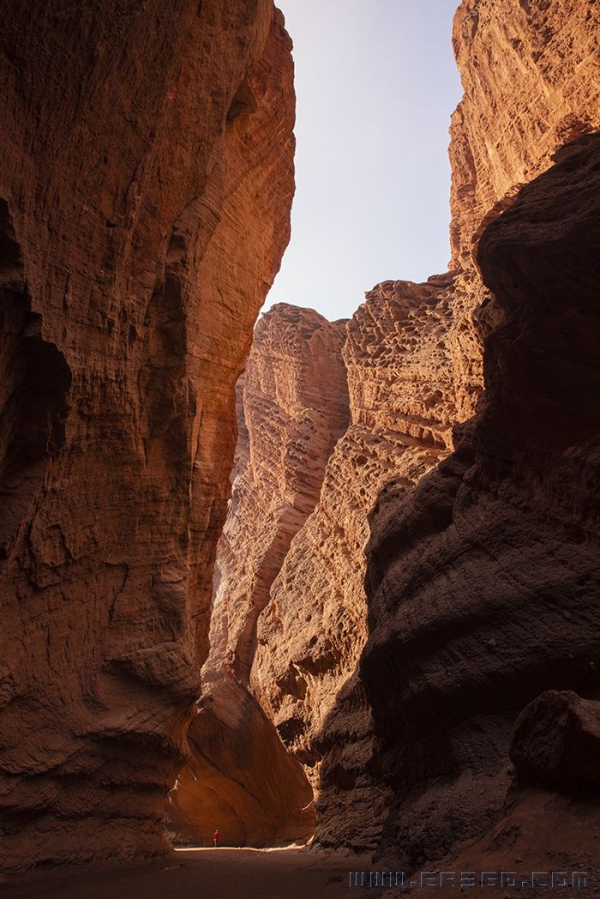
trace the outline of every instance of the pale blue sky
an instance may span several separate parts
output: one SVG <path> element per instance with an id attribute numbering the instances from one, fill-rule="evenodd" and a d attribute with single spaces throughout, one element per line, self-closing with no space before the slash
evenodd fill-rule
<path id="1" fill-rule="evenodd" d="M 286 26 L 294 42 L 297 103 L 296 195 L 292 215 L 292 239 L 264 309 L 279 301 L 315 308 L 330 319 L 350 317 L 375 283 L 389 279 L 425 280 L 430 275 L 445 271 L 449 257 L 448 237 L 450 174 L 447 153 L 450 116 L 462 93 L 451 49 L 451 24 L 459 0 L 275 0 L 286 16 Z"/>

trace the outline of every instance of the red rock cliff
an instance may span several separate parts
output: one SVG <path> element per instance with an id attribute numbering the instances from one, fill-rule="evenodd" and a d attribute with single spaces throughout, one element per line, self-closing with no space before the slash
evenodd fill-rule
<path id="1" fill-rule="evenodd" d="M 286 752 L 274 726 L 249 691 L 249 678 L 257 641 L 257 618 L 269 601 L 271 587 L 296 535 L 318 502 L 327 461 L 348 420 L 348 390 L 342 352 L 346 322 L 331 323 L 312 310 L 279 304 L 266 313 L 259 322 L 243 380 L 243 413 L 236 456 L 235 477 L 226 525 L 219 544 L 210 637 L 211 651 L 202 672 L 202 698 L 189 732 L 193 752 L 171 795 L 168 813 L 172 828 L 180 838 L 205 842 L 218 820 L 224 845 L 257 845 L 309 838 L 315 825 L 312 790 L 299 761 Z M 311 602 L 309 594 L 295 597 L 299 609 Z"/>
<path id="2" fill-rule="evenodd" d="M 1 317 L 0 442 L 0 592 L 4 609 L 0 652 L 1 864 L 11 870 L 42 863 L 122 857 L 163 851 L 161 820 L 165 795 L 182 763 L 181 742 L 206 652 L 213 558 L 225 511 L 234 445 L 234 387 L 249 349 L 253 324 L 289 237 L 289 211 L 293 187 L 293 97 L 290 43 L 270 0 L 227 2 L 188 0 L 171 6 L 160 0 L 33 4 L 8 0 L 0 33 L 0 72 L 4 119 L 0 137 L 0 264 Z"/>
<path id="3" fill-rule="evenodd" d="M 451 237 L 454 268 L 468 263 L 483 224 L 507 205 L 520 187 L 550 167 L 554 150 L 582 134 L 599 128 L 598 43 L 598 4 L 580 0 L 463 0 L 454 19 L 453 44 L 465 94 L 452 118 L 450 155 L 452 167 L 451 207 L 452 211 Z"/>
<path id="4" fill-rule="evenodd" d="M 408 868 L 442 856 L 457 840 L 481 833 L 506 799 L 509 739 L 516 715 L 537 693 L 553 687 L 596 691 L 597 533 L 591 515 L 596 487 L 594 397 L 597 367 L 591 348 L 597 339 L 592 297 L 596 213 L 593 139 L 573 149 L 573 156 L 554 157 L 560 146 L 600 126 L 600 103 L 594 51 L 599 22 L 595 5 L 577 0 L 565 4 L 467 0 L 455 15 L 454 42 L 465 94 L 451 124 L 453 273 L 420 285 L 384 281 L 353 317 L 345 350 L 352 421 L 328 462 L 319 503 L 291 544 L 258 623 L 258 644 L 249 685 L 291 754 L 304 765 L 317 796 L 316 838 L 327 845 L 374 846 L 382 837 L 384 850 Z M 368 540 L 367 595 L 363 585 Z"/>
<path id="5" fill-rule="evenodd" d="M 452 363 L 452 276 L 443 276 L 421 285 L 404 282 L 385 282 L 374 289 L 350 321 L 344 352 L 350 392 L 351 423 L 329 459 L 318 505 L 293 542 L 271 590 L 270 601 L 258 622 L 258 646 L 252 673 L 252 688 L 291 753 L 304 764 L 316 794 L 317 816 L 316 840 L 331 847 L 343 843 L 355 848 L 374 847 L 378 838 L 388 793 L 382 786 L 370 711 L 356 668 L 368 634 L 364 551 L 369 537 L 368 514 L 381 490 L 392 481 L 399 491 L 408 490 L 449 451 L 461 380 Z"/>
<path id="6" fill-rule="evenodd" d="M 411 869 L 448 854 L 457 840 L 483 833 L 503 806 L 510 774 L 508 751 L 514 721 L 525 705 L 546 689 L 576 690 L 593 699 L 600 693 L 596 664 L 599 651 L 598 595 L 600 591 L 597 470 L 599 369 L 597 354 L 600 323 L 596 301 L 598 221 L 598 135 L 573 139 L 600 126 L 596 47 L 600 21 L 597 6 L 589 3 L 480 2 L 463 2 L 455 18 L 455 44 L 466 94 L 453 121 L 453 228 L 458 292 L 466 309 L 485 298 L 476 316 L 482 324 L 485 392 L 475 417 L 456 431 L 456 451 L 407 494 L 390 492 L 372 517 L 367 582 L 371 605 L 370 634 L 361 666 L 386 774 L 396 796 L 385 826 L 383 847 L 390 858 Z M 560 819 L 563 834 L 573 825 L 573 813 Z"/>

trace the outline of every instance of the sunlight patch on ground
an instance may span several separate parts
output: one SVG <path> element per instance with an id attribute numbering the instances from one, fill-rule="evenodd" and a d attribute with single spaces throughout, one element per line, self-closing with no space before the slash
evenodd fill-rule
<path id="1" fill-rule="evenodd" d="M 188 847 L 175 847 L 175 852 L 220 852 L 227 851 L 264 853 L 279 852 L 300 851 L 308 847 L 303 844 L 295 845 L 280 847 L 267 847 L 263 848 L 253 847 L 234 847 L 230 846 L 216 847 L 196 847 L 192 846 Z"/>

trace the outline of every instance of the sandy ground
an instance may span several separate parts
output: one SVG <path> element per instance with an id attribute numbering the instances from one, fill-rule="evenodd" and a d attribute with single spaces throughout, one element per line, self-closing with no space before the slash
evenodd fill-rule
<path id="1" fill-rule="evenodd" d="M 370 888 L 368 872 L 382 871 L 369 854 L 361 856 L 320 852 L 303 848 L 261 850 L 251 849 L 184 849 L 153 863 L 94 871 L 82 868 L 68 872 L 54 868 L 42 879 L 0 888 L 0 899 L 349 899 L 363 895 L 378 899 L 512 899 L 541 899 L 545 892 L 549 899 L 600 899 L 600 803 L 597 797 L 568 797 L 543 788 L 531 787 L 516 793 L 486 834 L 459 847 L 453 854 L 424 866 L 423 871 L 455 872 L 456 884 L 420 883 L 417 872 L 410 873 L 416 888 Z M 507 888 L 502 882 L 479 886 L 480 872 L 515 872 L 518 888 Z M 587 873 L 585 886 L 552 886 L 552 871 L 572 874 L 576 871 Z M 349 872 L 366 872 L 363 889 L 349 886 Z M 462 888 L 462 872 L 477 872 L 476 882 Z M 532 872 L 536 872 L 536 888 L 531 885 Z"/>
<path id="2" fill-rule="evenodd" d="M 80 873 L 57 878 L 57 871 L 45 879 L 16 886 L 0 887 L 0 896 L 4 899 L 249 899 L 347 899 L 363 894 L 364 890 L 349 888 L 349 872 L 371 869 L 371 856 L 349 857 L 299 849 L 274 850 L 228 849 L 183 849 L 163 861 L 144 865 L 94 873 Z M 379 890 L 369 889 L 367 894 L 374 899 L 382 894 Z"/>

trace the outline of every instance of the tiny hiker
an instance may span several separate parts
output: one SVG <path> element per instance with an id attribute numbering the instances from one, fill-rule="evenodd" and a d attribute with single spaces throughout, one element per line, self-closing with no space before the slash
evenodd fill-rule
<path id="1" fill-rule="evenodd" d="M 216 849 L 218 847 L 218 843 L 220 838 L 220 834 L 219 833 L 218 828 L 216 828 L 213 834 L 214 845 Z"/>

